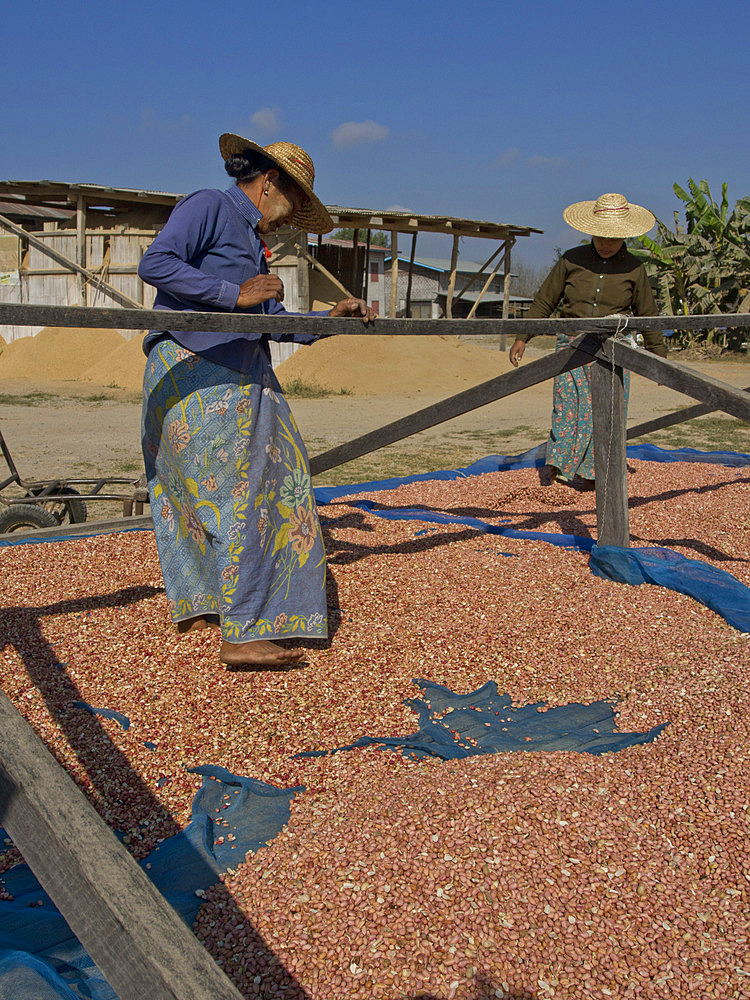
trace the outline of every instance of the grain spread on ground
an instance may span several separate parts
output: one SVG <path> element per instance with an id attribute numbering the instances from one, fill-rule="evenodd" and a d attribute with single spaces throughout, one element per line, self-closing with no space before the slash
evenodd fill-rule
<path id="1" fill-rule="evenodd" d="M 5 691 L 137 857 L 186 824 L 200 779 L 185 768 L 209 763 L 283 787 L 303 785 L 284 830 L 207 892 L 195 930 L 246 998 L 385 1000 L 557 997 L 563 1000 L 748 997 L 750 734 L 750 638 L 683 594 L 651 586 L 630 587 L 594 577 L 584 553 L 531 541 L 480 534 L 463 526 L 381 520 L 343 499 L 322 509 L 330 571 L 331 643 L 308 650 L 308 665 L 288 673 L 228 673 L 217 664 L 218 637 L 212 630 L 178 637 L 171 628 L 152 534 L 138 533 L 0 549 L 4 587 L 2 671 Z M 292 755 L 346 745 L 363 735 L 398 736 L 415 730 L 415 715 L 403 702 L 420 694 L 411 681 L 418 676 L 466 693 L 492 679 L 519 704 L 616 701 L 619 729 L 639 732 L 667 723 L 657 741 L 600 757 L 569 752 L 499 753 L 460 761 L 412 760 L 373 747 L 311 759 Z M 666 545 L 750 581 L 749 470 L 631 461 L 631 528 L 637 545 Z M 538 471 L 529 469 L 409 485 L 371 495 L 381 505 L 421 504 L 523 528 L 589 535 L 595 522 L 595 496 L 557 485 L 542 503 Z M 73 708 L 78 699 L 128 714 L 130 729 Z"/>

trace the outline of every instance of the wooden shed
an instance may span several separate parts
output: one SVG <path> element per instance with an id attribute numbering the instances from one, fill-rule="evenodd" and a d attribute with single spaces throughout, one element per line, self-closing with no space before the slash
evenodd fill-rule
<path id="1" fill-rule="evenodd" d="M 166 221 L 182 194 L 50 181 L 12 181 L 0 181 L 0 302 L 66 305 L 152 307 L 155 290 L 141 281 L 136 271 L 142 255 Z M 454 316 L 453 306 L 465 295 L 474 301 L 467 314 L 472 317 L 480 300 L 502 272 L 503 317 L 509 316 L 511 268 L 511 250 L 518 238 L 543 232 L 535 228 L 450 217 L 328 206 L 336 227 L 354 229 L 354 238 L 348 246 L 319 239 L 308 246 L 308 235 L 292 229 L 278 231 L 269 266 L 284 282 L 286 308 L 302 312 L 335 299 L 352 295 L 373 299 L 367 285 L 377 256 L 382 275 L 383 248 L 372 249 L 371 231 L 384 230 L 390 233 L 390 262 L 384 286 L 388 293 L 379 304 L 381 315 L 395 316 L 399 310 L 399 288 L 407 274 L 402 315 L 409 315 L 417 235 L 421 232 L 449 234 L 454 238 L 443 311 L 447 319 Z M 499 244 L 481 267 L 474 265 L 468 281 L 457 287 L 459 240 L 461 236 L 491 239 Z M 401 283 L 399 279 L 398 235 L 412 235 L 408 268 L 401 261 Z M 38 328 L 14 326 L 3 330 L 6 340 L 38 333 Z M 273 345 L 275 363 L 283 359 L 295 345 Z M 121 330 L 124 336 L 133 336 L 133 330 Z"/>

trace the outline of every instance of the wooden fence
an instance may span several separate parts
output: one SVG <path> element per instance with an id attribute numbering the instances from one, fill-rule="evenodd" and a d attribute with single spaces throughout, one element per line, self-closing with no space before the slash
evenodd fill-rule
<path id="1" fill-rule="evenodd" d="M 0 819 L 42 884 L 122 1000 L 237 998 L 239 994 L 159 894 L 3 694 L 0 698 Z M 617 337 L 623 321 L 616 318 L 562 320 L 378 320 L 367 326 L 353 319 L 288 316 L 283 318 L 243 314 L 170 312 L 169 327 L 176 331 L 197 330 L 263 334 L 278 330 L 281 322 L 288 333 L 417 335 L 551 333 L 561 330 L 574 337 L 569 346 L 311 458 L 311 474 L 317 474 L 582 365 L 592 365 L 592 379 L 598 544 L 629 546 L 625 415 L 622 371 L 629 369 L 699 401 L 700 406 L 687 409 L 692 416 L 718 409 L 750 423 L 750 394 L 632 346 Z M 163 328 L 165 312 L 137 309 L 105 309 L 0 303 L 0 324 L 128 329 Z M 637 330 L 665 329 L 674 321 L 669 316 L 634 319 Z M 680 317 L 681 328 L 701 329 L 716 326 L 717 316 Z M 750 314 L 721 315 L 723 327 L 750 327 Z"/>

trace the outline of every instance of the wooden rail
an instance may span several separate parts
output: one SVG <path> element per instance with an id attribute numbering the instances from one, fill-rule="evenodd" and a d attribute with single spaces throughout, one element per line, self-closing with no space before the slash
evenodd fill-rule
<path id="1" fill-rule="evenodd" d="M 241 1000 L 240 994 L 187 926 L 152 883 L 9 700 L 0 691 L 0 825 L 4 826 L 51 899 L 121 1000 Z"/>
<path id="2" fill-rule="evenodd" d="M 455 334 L 461 336 L 486 335 L 505 335 L 514 337 L 520 333 L 533 335 L 565 333 L 570 336 L 589 332 L 613 334 L 622 328 L 622 320 L 615 317 L 583 319 L 463 319 L 450 323 L 445 319 L 386 319 L 378 317 L 374 323 L 366 325 L 356 319 L 286 314 L 282 317 L 251 313 L 190 312 L 138 309 L 0 303 L 0 325 L 16 325 L 132 329 L 168 329 L 176 331 L 197 331 L 263 335 L 277 333 L 283 320 L 283 334 L 336 335 L 343 334 L 406 336 Z M 679 329 L 700 329 L 750 327 L 750 314 L 712 314 L 679 317 Z M 641 331 L 671 329 L 676 317 L 639 317 L 632 320 L 628 329 Z"/>

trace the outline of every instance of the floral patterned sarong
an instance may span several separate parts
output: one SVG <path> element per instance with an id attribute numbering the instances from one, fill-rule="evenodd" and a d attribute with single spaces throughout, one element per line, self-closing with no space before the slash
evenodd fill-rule
<path id="1" fill-rule="evenodd" d="M 553 403 L 552 424 L 546 448 L 546 464 L 558 468 L 561 479 L 570 480 L 577 474 L 588 479 L 595 479 L 593 436 L 593 416 L 590 385 L 591 377 L 591 364 L 554 377 L 553 383 Z M 556 342 L 556 351 L 569 347 L 571 337 L 558 332 Z M 627 409 L 629 386 L 629 370 L 624 371 L 625 405 Z"/>
<path id="2" fill-rule="evenodd" d="M 190 352 L 169 338 L 159 341 L 149 353 L 145 371 L 142 438 L 155 536 L 173 621 L 209 614 L 220 615 L 224 639 L 235 642 L 291 637 L 324 638 L 327 634 L 325 555 L 304 445 L 293 417 L 270 367 L 262 379 L 225 368 Z"/>

